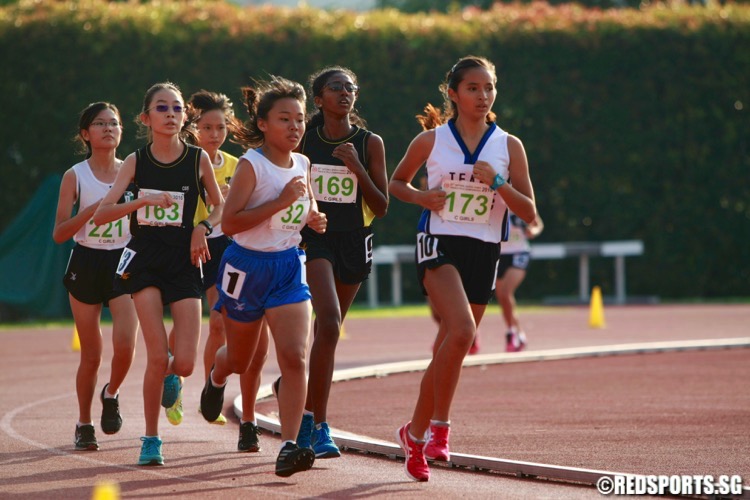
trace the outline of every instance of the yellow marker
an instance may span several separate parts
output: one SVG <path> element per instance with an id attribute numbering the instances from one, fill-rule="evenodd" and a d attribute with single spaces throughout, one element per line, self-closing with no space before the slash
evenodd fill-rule
<path id="1" fill-rule="evenodd" d="M 81 349 L 80 341 L 76 326 L 74 326 L 73 333 L 72 343 L 71 347 L 72 351 L 77 352 L 79 352 Z"/>
<path id="2" fill-rule="evenodd" d="M 590 308 L 590 313 L 589 326 L 592 328 L 605 328 L 606 324 L 605 323 L 601 290 L 599 286 L 595 286 L 592 290 Z"/>
<path id="3" fill-rule="evenodd" d="M 119 485 L 115 482 L 106 481 L 108 482 L 99 482 L 94 488 L 92 496 L 92 500 L 120 500 L 120 490 Z"/>
<path id="4" fill-rule="evenodd" d="M 345 329 L 343 321 L 341 325 L 340 335 L 340 339 L 344 340 L 348 339 Z"/>

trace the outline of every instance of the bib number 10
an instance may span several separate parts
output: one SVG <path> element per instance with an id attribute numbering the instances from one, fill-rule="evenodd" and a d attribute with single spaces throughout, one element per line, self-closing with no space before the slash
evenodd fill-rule
<path id="1" fill-rule="evenodd" d="M 424 262 L 430 260 L 436 259 L 438 256 L 438 252 L 437 248 L 438 244 L 438 240 L 436 236 L 422 232 L 417 234 L 417 259 L 418 263 Z"/>

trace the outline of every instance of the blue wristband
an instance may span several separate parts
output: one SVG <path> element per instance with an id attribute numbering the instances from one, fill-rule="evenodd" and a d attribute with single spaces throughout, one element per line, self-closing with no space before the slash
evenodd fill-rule
<path id="1" fill-rule="evenodd" d="M 493 183 L 490 187 L 493 191 L 496 190 L 500 187 L 506 182 L 504 178 L 500 174 L 496 174 Z"/>

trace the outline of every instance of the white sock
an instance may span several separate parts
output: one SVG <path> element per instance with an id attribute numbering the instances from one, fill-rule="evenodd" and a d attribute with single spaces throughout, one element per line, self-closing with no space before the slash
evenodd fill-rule
<path id="1" fill-rule="evenodd" d="M 257 422 L 258 421 L 254 420 L 250 422 L 254 425 L 257 427 Z M 240 423 L 243 424 L 247 423 L 247 421 L 246 421 L 242 419 L 241 418 Z"/>
<path id="2" fill-rule="evenodd" d="M 431 425 L 441 426 L 450 427 L 450 421 L 430 420 Z"/>
<path id="3" fill-rule="evenodd" d="M 306 409 L 303 410 L 303 415 L 307 415 L 314 416 L 314 414 L 313 412 Z"/>
<path id="4" fill-rule="evenodd" d="M 210 381 L 214 388 L 220 388 L 225 387 L 228 381 L 226 378 L 223 384 L 220 384 L 216 383 L 213 377 L 213 371 L 212 369 L 210 376 Z"/>
<path id="5" fill-rule="evenodd" d="M 109 392 L 109 385 L 108 383 L 107 387 L 104 392 L 104 398 L 107 399 L 112 399 L 117 398 L 117 397 L 119 393 L 119 389 L 113 394 Z"/>
<path id="6" fill-rule="evenodd" d="M 415 442 L 416 443 L 423 443 L 426 441 L 423 439 L 418 439 L 412 435 L 412 434 L 409 430 L 408 435 L 409 439 Z"/>
<path id="7" fill-rule="evenodd" d="M 86 423 L 78 422 L 77 425 L 78 428 L 85 425 L 92 425 L 93 427 L 93 422 Z"/>
<path id="8" fill-rule="evenodd" d="M 287 441 L 282 441 L 281 445 L 279 449 L 280 451 L 284 448 L 287 443 L 295 444 L 296 446 L 296 442 L 293 440 L 285 440 Z"/>

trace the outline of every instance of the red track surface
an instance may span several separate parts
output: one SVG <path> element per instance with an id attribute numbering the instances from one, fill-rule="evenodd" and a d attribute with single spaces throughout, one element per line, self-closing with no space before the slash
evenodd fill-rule
<path id="1" fill-rule="evenodd" d="M 74 385 L 78 354 L 71 352 L 71 328 L 0 331 L 0 497 L 89 498 L 98 481 L 117 482 L 124 497 L 166 496 L 216 498 L 260 496 L 277 498 L 382 496 L 459 498 L 601 498 L 594 488 L 434 467 L 430 483 L 418 484 L 405 479 L 401 462 L 349 452 L 334 460 L 318 460 L 312 471 L 281 480 L 272 473 L 279 439 L 264 433 L 260 454 L 236 454 L 237 420 L 223 427 L 207 425 L 196 411 L 202 383 L 201 365 L 185 384 L 185 422 L 176 428 L 161 420 L 166 466 L 146 468 L 136 466 L 143 426 L 141 388 L 146 351 L 140 342 L 136 362 L 120 394 L 125 425 L 120 433 L 110 437 L 98 432 L 100 452 L 73 452 L 72 436 L 77 414 Z M 465 368 L 454 407 L 451 443 L 455 452 L 566 466 L 648 474 L 740 474 L 750 484 L 750 349 L 636 355 Z M 693 306 L 608 307 L 605 311 L 607 329 L 588 329 L 588 308 L 558 308 L 521 312 L 532 349 L 540 349 L 662 341 L 750 337 L 750 306 Z M 330 424 L 336 428 L 392 441 L 392 431 L 410 417 L 420 375 L 416 373 L 335 383 L 329 408 Z M 428 357 L 435 328 L 428 318 L 346 320 L 346 338 L 339 343 L 337 369 Z M 503 351 L 501 317 L 493 310 L 481 326 L 482 353 Z M 225 414 L 230 412 L 230 399 L 239 392 L 236 377 L 230 380 Z M 268 384 L 278 372 L 272 354 L 263 379 Z M 111 350 L 106 346 L 99 387 L 106 381 Z M 259 404 L 259 411 L 276 411 L 275 401 Z M 94 414 L 101 408 L 95 400 Z"/>

